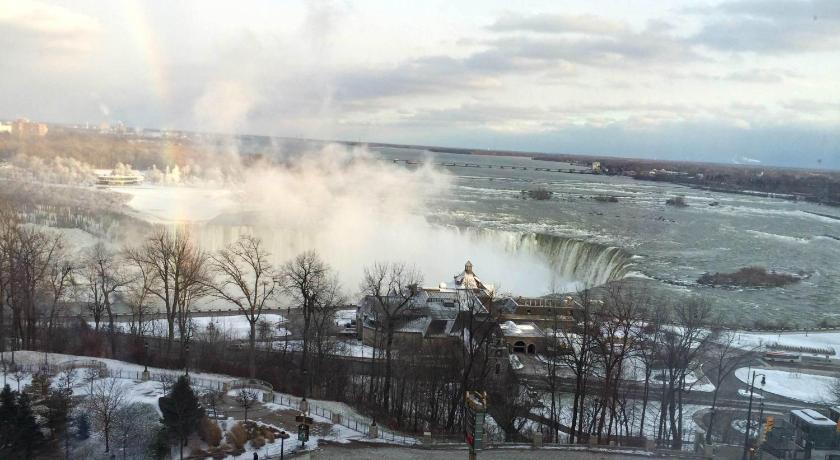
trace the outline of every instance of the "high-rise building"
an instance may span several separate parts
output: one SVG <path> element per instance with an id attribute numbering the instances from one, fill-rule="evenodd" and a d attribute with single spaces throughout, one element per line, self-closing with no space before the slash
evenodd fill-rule
<path id="1" fill-rule="evenodd" d="M 13 136 L 22 137 L 42 137 L 46 135 L 48 131 L 47 125 L 43 123 L 33 122 L 24 118 L 20 118 L 11 123 L 11 132 Z"/>

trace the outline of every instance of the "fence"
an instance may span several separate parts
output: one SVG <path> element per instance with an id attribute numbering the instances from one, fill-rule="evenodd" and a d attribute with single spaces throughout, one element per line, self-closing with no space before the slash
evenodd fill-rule
<path id="1" fill-rule="evenodd" d="M 96 369 L 101 377 L 110 377 L 124 379 L 143 380 L 143 371 L 120 368 L 113 369 L 106 366 L 101 361 L 93 360 L 85 360 L 51 364 L 47 363 L 36 363 L 16 364 L 14 369 L 30 374 L 45 372 L 54 375 L 72 368 L 81 368 Z M 334 411 L 310 402 L 309 409 L 311 413 L 368 437 L 370 436 L 372 421 L 362 417 L 351 416 L 341 412 Z M 201 378 L 190 375 L 189 378 L 192 385 L 196 387 L 218 391 L 227 390 L 234 382 L 247 382 L 248 380 L 236 379 L 232 378 L 226 381 Z M 405 445 L 414 445 L 419 442 L 415 439 L 378 426 L 377 439 L 388 441 Z M 149 380 L 165 383 L 171 383 L 184 374 L 180 371 L 155 370 L 149 372 Z M 274 393 L 274 403 L 295 409 L 299 408 L 301 399 L 278 393 Z M 101 367 L 93 363 L 101 363 Z"/>
<path id="2" fill-rule="evenodd" d="M 342 412 L 333 411 L 324 407 L 309 402 L 309 407 L 310 413 L 323 418 L 369 437 L 370 435 L 370 428 L 373 422 L 365 417 L 350 416 Z M 405 445 L 415 445 L 419 442 L 414 438 L 403 435 L 387 429 L 383 429 L 377 425 L 377 439 L 388 441 Z M 299 407 L 301 399 L 278 393 L 275 396 L 275 403 L 295 409 Z"/>
<path id="3" fill-rule="evenodd" d="M 143 371 L 119 368 L 115 369 L 108 368 L 102 361 L 90 360 L 78 363 L 74 361 L 54 364 L 34 363 L 16 364 L 12 367 L 8 367 L 8 374 L 18 371 L 32 375 L 43 372 L 53 375 L 73 369 L 94 369 L 100 377 L 109 377 L 123 379 L 143 380 Z M 214 380 L 189 376 L 191 386 L 218 391 L 223 391 L 225 382 L 220 380 Z M 173 382 L 183 374 L 179 371 L 172 371 L 161 370 L 153 372 L 149 370 L 149 379 L 163 383 Z M 91 363 L 99 363 L 103 366 L 96 366 Z"/>

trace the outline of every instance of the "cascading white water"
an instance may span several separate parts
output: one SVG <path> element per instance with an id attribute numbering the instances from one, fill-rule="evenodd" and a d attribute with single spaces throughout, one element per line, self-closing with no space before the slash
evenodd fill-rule
<path id="1" fill-rule="evenodd" d="M 552 235 L 537 233 L 521 233 L 482 229 L 469 228 L 460 230 L 460 234 L 467 235 L 472 239 L 497 241 L 502 243 L 507 254 L 533 257 L 546 266 L 550 277 L 549 283 L 556 283 L 555 289 L 568 291 L 598 286 L 614 280 L 620 279 L 627 275 L 632 265 L 630 254 L 620 248 Z"/>
<path id="2" fill-rule="evenodd" d="M 521 236 L 523 246 L 532 246 L 545 256 L 548 263 L 559 277 L 566 279 L 574 279 L 584 287 L 594 287 L 623 277 L 627 274 L 630 264 L 630 255 L 622 249 L 583 241 L 542 234 L 530 234 Z"/>
<path id="3" fill-rule="evenodd" d="M 339 238 L 334 231 L 325 236 L 283 227 L 245 224 L 247 217 L 241 215 L 207 224 L 193 224 L 190 230 L 204 249 L 214 252 L 244 233 L 252 233 L 263 239 L 265 246 L 274 256 L 274 263 L 279 264 L 304 250 L 315 249 L 339 272 L 345 286 L 352 289 L 361 277 L 363 267 L 378 261 L 400 261 L 415 265 L 424 275 L 424 283 L 431 285 L 452 281 L 452 276 L 460 270 L 466 260 L 472 260 L 478 273 L 486 283 L 500 283 L 506 292 L 524 295 L 541 295 L 551 292 L 569 292 L 596 286 L 624 277 L 631 267 L 630 254 L 619 248 L 551 235 L 476 228 L 432 225 L 422 219 L 390 225 L 384 225 L 360 237 L 351 233 Z"/>

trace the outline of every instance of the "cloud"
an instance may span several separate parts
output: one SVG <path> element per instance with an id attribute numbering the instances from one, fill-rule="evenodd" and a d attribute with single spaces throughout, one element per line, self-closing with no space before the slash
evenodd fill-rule
<path id="1" fill-rule="evenodd" d="M 78 58 L 78 54 L 89 54 L 97 48 L 101 27 L 97 20 L 89 16 L 61 7 L 33 1 L 3 2 L 0 6 L 0 44 L 7 59 L 11 54 L 17 58 L 33 54 L 40 59 L 44 58 L 68 60 Z"/>
<path id="2" fill-rule="evenodd" d="M 822 52 L 835 51 L 840 43 L 840 3 L 833 0 L 815 0 L 809 1 L 787 0 L 743 0 L 725 2 L 716 6 L 689 10 L 704 17 L 705 24 L 698 33 L 693 36 L 691 41 L 715 50 L 769 54 L 781 54 L 803 52 Z"/>
<path id="3" fill-rule="evenodd" d="M 578 33 L 604 35 L 628 34 L 628 27 L 624 24 L 593 15 L 578 15 L 540 14 L 524 15 L 516 13 L 506 13 L 495 20 L 487 29 L 496 32 L 531 32 L 556 34 L 567 33 Z"/>

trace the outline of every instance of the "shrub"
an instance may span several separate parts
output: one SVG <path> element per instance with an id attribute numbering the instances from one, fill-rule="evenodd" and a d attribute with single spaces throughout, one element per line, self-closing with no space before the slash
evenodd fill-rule
<path id="1" fill-rule="evenodd" d="M 210 446 L 216 447 L 220 444 L 222 437 L 222 432 L 217 423 L 206 417 L 201 420 L 199 427 L 199 437 Z"/>
<path id="2" fill-rule="evenodd" d="M 251 445 L 256 448 L 260 448 L 264 446 L 266 442 L 265 440 L 262 436 L 258 436 L 251 440 Z"/>
<path id="3" fill-rule="evenodd" d="M 228 441 L 231 444 L 237 449 L 242 449 L 244 445 L 248 440 L 248 435 L 246 430 L 242 423 L 236 423 L 230 430 L 227 435 Z"/>
<path id="4" fill-rule="evenodd" d="M 666 205 L 667 205 L 679 207 L 687 207 L 688 205 L 686 202 L 685 197 L 681 195 L 670 198 L 665 201 Z"/>

